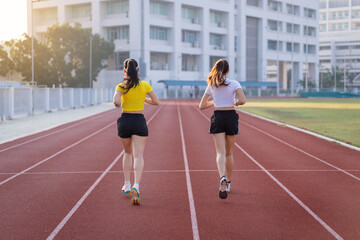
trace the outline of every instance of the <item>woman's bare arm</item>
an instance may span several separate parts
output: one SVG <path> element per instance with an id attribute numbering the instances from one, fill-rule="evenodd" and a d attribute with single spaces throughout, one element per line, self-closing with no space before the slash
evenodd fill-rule
<path id="1" fill-rule="evenodd" d="M 199 107 L 200 110 L 203 110 L 210 107 L 214 106 L 214 102 L 213 101 L 209 101 L 209 99 L 211 95 L 206 93 L 205 92 L 200 102 Z"/>
<path id="2" fill-rule="evenodd" d="M 113 102 L 116 107 L 120 107 L 122 102 L 121 101 L 122 92 L 118 91 L 115 91 L 114 97 L 113 98 Z"/>
<path id="3" fill-rule="evenodd" d="M 145 98 L 145 102 L 152 105 L 159 105 L 160 103 L 158 98 L 155 92 L 153 91 L 150 92 L 146 94 L 151 98 Z"/>
<path id="4" fill-rule="evenodd" d="M 237 90 L 236 88 L 236 93 L 238 98 L 234 103 L 235 106 L 242 105 L 244 105 L 246 103 L 246 99 L 245 95 L 242 90 L 243 89 L 239 88 Z"/>

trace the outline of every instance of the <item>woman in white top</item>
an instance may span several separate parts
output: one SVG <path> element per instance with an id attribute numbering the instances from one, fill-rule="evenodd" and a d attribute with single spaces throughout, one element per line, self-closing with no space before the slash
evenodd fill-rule
<path id="1" fill-rule="evenodd" d="M 229 65 L 227 60 L 221 59 L 215 63 L 207 79 L 208 86 L 200 102 L 199 107 L 202 110 L 214 106 L 214 113 L 211 119 L 211 123 L 209 133 L 213 135 L 217 154 L 216 159 L 220 177 L 219 192 L 219 197 L 222 199 L 226 199 L 227 195 L 230 190 L 231 178 L 233 167 L 233 148 L 236 140 L 236 136 L 239 132 L 238 123 L 239 118 L 234 108 L 234 106 L 242 105 L 246 103 L 246 98 L 239 82 L 226 78 L 229 72 Z M 234 101 L 236 92 L 238 99 Z M 211 95 L 213 100 L 209 101 Z"/>

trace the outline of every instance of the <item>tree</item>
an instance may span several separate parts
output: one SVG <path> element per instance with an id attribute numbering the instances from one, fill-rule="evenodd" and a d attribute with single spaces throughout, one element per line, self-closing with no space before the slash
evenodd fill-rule
<path id="1" fill-rule="evenodd" d="M 5 76 L 10 73 L 14 70 L 14 65 L 10 58 L 9 59 L 8 53 L 1 44 L 0 47 L 0 76 Z"/>
<path id="2" fill-rule="evenodd" d="M 321 79 L 323 89 L 324 88 L 334 88 L 335 84 L 335 70 L 333 66 L 331 69 L 326 69 L 326 72 L 321 73 L 321 71 L 319 74 L 319 79 Z M 339 90 L 340 89 L 344 87 L 344 69 L 342 68 L 336 67 L 336 86 Z M 356 75 L 357 74 L 347 71 L 346 71 L 345 75 L 346 73 L 347 84 L 352 83 L 354 78 Z"/>
<path id="3" fill-rule="evenodd" d="M 316 82 L 313 80 L 311 79 L 309 77 L 307 81 L 308 89 L 310 91 L 316 88 Z M 298 85 L 300 85 L 305 91 L 306 85 L 306 78 L 305 78 L 302 80 L 298 81 Z"/>
<path id="4" fill-rule="evenodd" d="M 108 58 L 113 52 L 115 47 L 113 43 L 106 41 L 97 34 L 93 36 L 88 29 L 83 29 L 80 24 L 75 23 L 73 27 L 67 22 L 62 25 L 57 24 L 49 28 L 45 36 L 48 44 L 54 57 L 53 65 L 54 69 L 57 74 L 59 81 L 63 86 L 74 87 L 89 87 L 90 57 L 90 38 L 92 38 L 92 80 L 95 81 L 97 76 L 102 69 L 106 67 L 106 66 L 102 64 L 102 61 Z"/>
<path id="5" fill-rule="evenodd" d="M 9 41 L 5 42 L 5 44 L 10 50 L 9 52 L 10 58 L 14 66 L 14 70 L 22 74 L 23 81 L 32 82 L 32 62 L 31 47 L 32 45 L 30 36 L 24 33 L 22 39 L 13 39 Z M 34 78 L 37 85 L 43 85 L 52 86 L 53 84 L 57 85 L 56 78 L 52 69 L 52 55 L 48 48 L 45 44 L 34 39 Z"/>

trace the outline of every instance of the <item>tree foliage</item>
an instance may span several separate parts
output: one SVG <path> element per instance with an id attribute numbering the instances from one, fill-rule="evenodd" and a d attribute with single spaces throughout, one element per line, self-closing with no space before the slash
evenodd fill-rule
<path id="1" fill-rule="evenodd" d="M 72 26 L 68 22 L 61 25 L 57 24 L 49 28 L 45 34 L 45 42 L 40 42 L 34 38 L 34 76 L 37 85 L 46 85 L 49 87 L 56 86 L 71 87 L 89 87 L 90 67 L 90 39 L 92 39 L 92 80 L 95 81 L 100 71 L 107 66 L 103 64 L 103 60 L 107 60 L 114 50 L 114 44 L 103 39 L 98 34 L 92 35 L 89 29 L 83 29 L 80 24 L 76 23 Z M 6 59 L 7 53 L 0 44 L 0 75 L 6 74 L 13 69 L 21 74 L 24 81 L 31 82 L 32 78 L 31 37 L 26 34 L 20 39 L 15 39 L 5 42 L 6 47 L 9 48 L 9 55 Z"/>
<path id="2" fill-rule="evenodd" d="M 31 46 L 32 44 L 30 35 L 24 34 L 21 39 L 13 39 L 4 43 L 10 49 L 9 54 L 14 66 L 14 70 L 22 75 L 23 81 L 32 82 L 32 63 Z M 56 78 L 52 71 L 51 66 L 52 56 L 50 51 L 45 44 L 34 39 L 34 79 L 37 85 L 51 85 L 55 83 Z"/>
<path id="3" fill-rule="evenodd" d="M 95 81 L 97 76 L 102 69 L 106 67 L 106 66 L 102 64 L 102 61 L 107 59 L 114 51 L 114 43 L 106 41 L 97 34 L 93 35 L 91 33 L 88 29 L 81 28 L 80 24 L 74 24 L 73 28 L 68 22 L 62 25 L 57 24 L 49 28 L 45 36 L 48 44 L 54 57 L 53 66 L 56 73 L 62 85 L 70 87 L 89 87 L 90 63 L 90 37 L 92 41 L 92 80 Z"/>
<path id="4" fill-rule="evenodd" d="M 5 76 L 10 73 L 14 70 L 14 65 L 10 58 L 9 59 L 8 53 L 1 44 L 0 47 L 0 76 Z"/>

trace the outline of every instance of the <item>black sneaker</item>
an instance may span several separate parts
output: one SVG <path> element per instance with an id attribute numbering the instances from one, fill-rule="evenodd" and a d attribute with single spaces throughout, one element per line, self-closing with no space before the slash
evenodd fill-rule
<path id="1" fill-rule="evenodd" d="M 227 193 L 226 189 L 227 187 L 227 180 L 224 175 L 220 180 L 219 187 L 219 197 L 222 199 L 226 199 L 228 194 Z"/>

